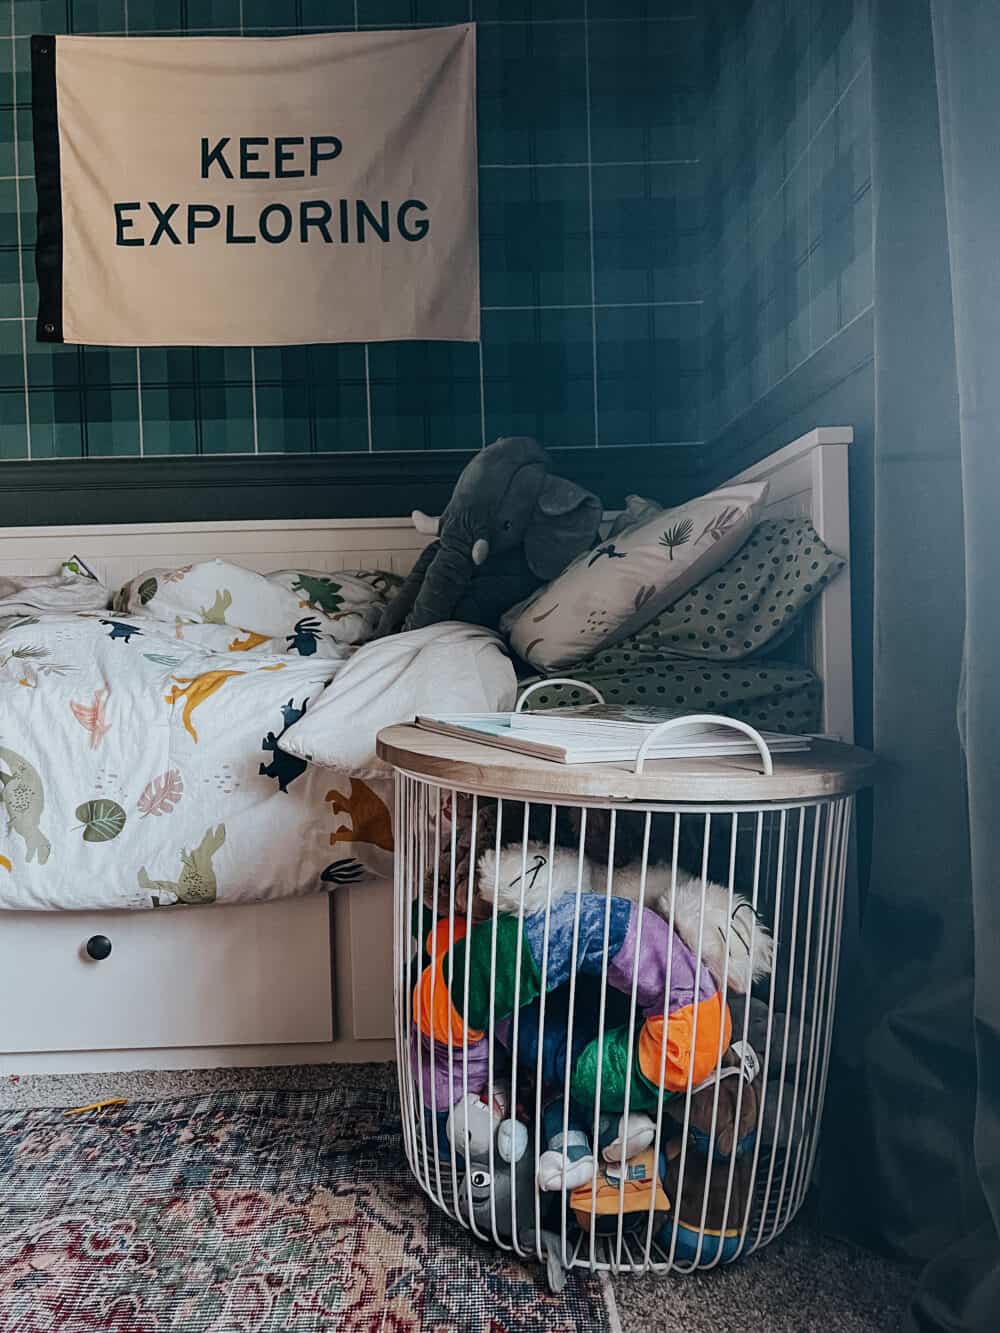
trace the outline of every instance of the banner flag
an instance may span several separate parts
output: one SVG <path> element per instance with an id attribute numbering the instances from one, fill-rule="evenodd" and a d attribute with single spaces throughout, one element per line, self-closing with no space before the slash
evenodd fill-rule
<path id="1" fill-rule="evenodd" d="M 480 324 L 474 24 L 403 31 L 352 32 L 283 38 L 32 37 L 33 111 L 38 209 L 39 340 L 121 346 L 180 345 L 242 346 L 419 339 L 475 341 Z"/>

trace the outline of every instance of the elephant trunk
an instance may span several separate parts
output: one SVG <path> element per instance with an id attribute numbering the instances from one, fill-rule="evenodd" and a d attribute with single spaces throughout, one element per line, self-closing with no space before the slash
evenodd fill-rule
<path id="1" fill-rule="evenodd" d="M 465 594 L 478 562 L 475 557 L 481 539 L 473 539 L 456 525 L 444 523 L 442 529 L 436 554 L 426 571 L 422 587 L 415 604 L 403 627 L 406 630 L 414 630 L 454 618 L 455 608 Z"/>

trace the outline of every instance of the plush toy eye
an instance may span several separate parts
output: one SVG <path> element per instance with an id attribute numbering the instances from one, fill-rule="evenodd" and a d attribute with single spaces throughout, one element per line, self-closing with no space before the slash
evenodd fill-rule
<path id="1" fill-rule="evenodd" d="M 472 1171 L 470 1179 L 472 1186 L 476 1188 L 485 1188 L 489 1186 L 491 1178 L 488 1172 L 480 1170 Z"/>

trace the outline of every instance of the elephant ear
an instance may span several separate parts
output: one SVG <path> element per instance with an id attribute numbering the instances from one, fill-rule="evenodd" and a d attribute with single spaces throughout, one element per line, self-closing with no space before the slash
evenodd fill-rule
<path id="1" fill-rule="evenodd" d="M 546 582 L 554 578 L 578 555 L 590 548 L 597 534 L 602 515 L 602 503 L 598 497 L 569 480 L 551 475 L 546 477 L 524 539 L 524 550 L 529 567 L 537 577 Z"/>

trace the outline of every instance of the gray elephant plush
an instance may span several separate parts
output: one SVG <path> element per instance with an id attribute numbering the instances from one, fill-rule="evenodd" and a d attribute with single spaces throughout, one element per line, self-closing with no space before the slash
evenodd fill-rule
<path id="1" fill-rule="evenodd" d="M 487 1239 L 495 1235 L 508 1242 L 514 1240 L 528 1255 L 539 1251 L 544 1255 L 549 1288 L 558 1294 L 566 1284 L 566 1270 L 562 1262 L 560 1236 L 551 1231 L 535 1228 L 535 1171 L 527 1127 L 498 1108 L 507 1102 L 506 1090 L 499 1090 L 488 1105 L 475 1094 L 469 1094 L 453 1107 L 447 1119 L 446 1137 L 464 1163 L 464 1173 L 458 1181 L 456 1202 L 459 1218 Z"/>
<path id="2" fill-rule="evenodd" d="M 438 521 L 414 510 L 413 519 L 418 529 L 438 538 L 424 550 L 402 588 L 384 612 L 377 636 L 417 629 L 447 620 L 458 620 L 495 629 L 503 613 L 557 575 L 595 540 L 603 511 L 600 499 L 571 481 L 551 474 L 549 454 L 534 440 L 528 437 L 501 438 L 476 455 L 463 470 L 447 507 Z"/>

